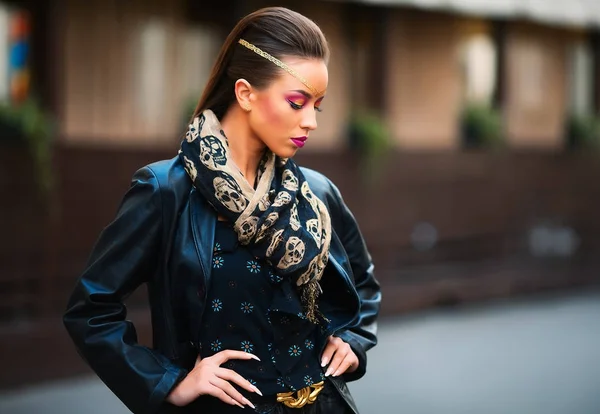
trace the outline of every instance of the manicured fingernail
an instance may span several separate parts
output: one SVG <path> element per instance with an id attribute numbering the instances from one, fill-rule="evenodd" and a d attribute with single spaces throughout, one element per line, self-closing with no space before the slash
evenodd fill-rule
<path id="1" fill-rule="evenodd" d="M 327 358 L 323 358 L 321 363 L 321 367 L 325 367 L 327 365 L 328 361 L 328 359 Z"/>
<path id="2" fill-rule="evenodd" d="M 239 403 L 239 402 L 232 398 L 232 400 L 234 403 L 236 405 L 242 408 L 245 408 L 245 406 Z"/>
<path id="3" fill-rule="evenodd" d="M 251 408 L 255 409 L 256 407 L 248 400 L 244 397 L 244 403 L 250 406 Z"/>
<path id="4" fill-rule="evenodd" d="M 255 392 L 261 396 L 263 396 L 262 392 L 255 386 L 253 384 L 252 387 L 255 391 Z"/>
<path id="5" fill-rule="evenodd" d="M 249 354 L 252 358 L 258 361 L 261 361 L 258 357 L 253 354 Z"/>
<path id="6" fill-rule="evenodd" d="M 333 377 L 337 377 L 339 375 L 339 371 L 337 371 L 331 376 Z"/>
<path id="7" fill-rule="evenodd" d="M 331 369 L 328 369 L 326 373 L 325 372 L 325 377 L 329 377 L 327 376 L 331 375 Z"/>

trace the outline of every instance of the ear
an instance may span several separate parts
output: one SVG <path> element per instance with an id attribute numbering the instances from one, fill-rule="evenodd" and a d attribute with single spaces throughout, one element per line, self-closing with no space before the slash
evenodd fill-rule
<path id="1" fill-rule="evenodd" d="M 235 83 L 234 90 L 237 102 L 244 111 L 249 112 L 251 108 L 253 97 L 253 91 L 252 87 L 249 82 L 244 79 L 238 79 Z"/>

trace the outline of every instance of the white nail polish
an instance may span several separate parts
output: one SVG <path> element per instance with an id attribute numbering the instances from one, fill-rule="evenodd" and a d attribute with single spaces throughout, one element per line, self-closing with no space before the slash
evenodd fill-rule
<path id="1" fill-rule="evenodd" d="M 253 384 L 252 386 L 256 393 L 260 395 L 261 396 L 263 396 L 262 392 L 255 386 Z"/>
<path id="2" fill-rule="evenodd" d="M 326 358 L 324 358 L 321 363 L 321 367 L 325 367 L 327 365 L 328 361 Z"/>
<path id="3" fill-rule="evenodd" d="M 245 403 L 250 406 L 250 407 L 254 409 L 256 408 L 250 401 L 245 398 L 244 399 Z"/>

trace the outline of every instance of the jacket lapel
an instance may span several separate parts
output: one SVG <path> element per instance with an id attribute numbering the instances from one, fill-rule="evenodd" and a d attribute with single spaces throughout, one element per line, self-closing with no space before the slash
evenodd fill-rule
<path id="1" fill-rule="evenodd" d="M 206 302 L 207 294 L 212 266 L 214 240 L 217 217 L 217 213 L 194 188 L 191 195 L 191 206 L 190 211 L 192 231 L 195 248 L 203 275 L 192 275 L 193 284 L 196 286 L 197 292 L 196 298 L 191 305 L 190 326 L 192 341 L 196 346 L 198 345 L 201 326 L 201 320 Z"/>
<path id="2" fill-rule="evenodd" d="M 215 210 L 211 208 L 209 204 L 203 199 L 195 189 L 192 192 L 191 218 L 193 235 L 197 254 L 201 264 L 202 270 L 204 274 L 204 281 L 207 285 L 210 277 L 210 272 L 212 268 L 212 260 L 213 248 L 217 215 Z"/>

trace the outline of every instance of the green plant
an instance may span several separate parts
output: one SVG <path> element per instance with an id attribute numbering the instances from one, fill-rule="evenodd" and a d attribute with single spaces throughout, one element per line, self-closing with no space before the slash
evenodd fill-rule
<path id="1" fill-rule="evenodd" d="M 489 148 L 497 148 L 503 146 L 504 143 L 502 135 L 502 120 L 500 112 L 496 109 L 488 105 L 479 103 L 468 103 L 464 109 L 461 118 L 461 124 L 463 140 L 466 147 Z"/>
<path id="2" fill-rule="evenodd" d="M 377 158 L 386 152 L 390 147 L 390 139 L 389 132 L 386 127 L 382 118 L 374 112 L 366 111 L 360 111 L 353 115 L 349 124 L 350 143 L 353 148 L 358 150 L 369 158 Z"/>
<path id="3" fill-rule="evenodd" d="M 385 163 L 383 159 L 388 154 L 391 147 L 391 141 L 389 132 L 385 125 L 384 120 L 377 113 L 370 111 L 363 110 L 355 112 L 348 125 L 348 130 L 350 145 L 353 150 L 360 154 L 359 160 L 363 178 L 369 182 L 376 181 L 385 168 Z"/>
<path id="4" fill-rule="evenodd" d="M 41 107 L 36 99 L 29 99 L 19 104 L 0 103 L 0 124 L 2 124 L 2 130 L 0 139 L 7 141 L 23 141 L 27 146 L 33 159 L 36 170 L 36 177 L 38 186 L 44 195 L 48 194 L 54 187 L 55 179 L 52 166 L 52 144 L 55 130 L 54 123 Z"/>
<path id="5" fill-rule="evenodd" d="M 566 132 L 569 148 L 574 149 L 587 149 L 600 150 L 600 117 L 591 115 L 570 115 L 566 123 Z"/>

